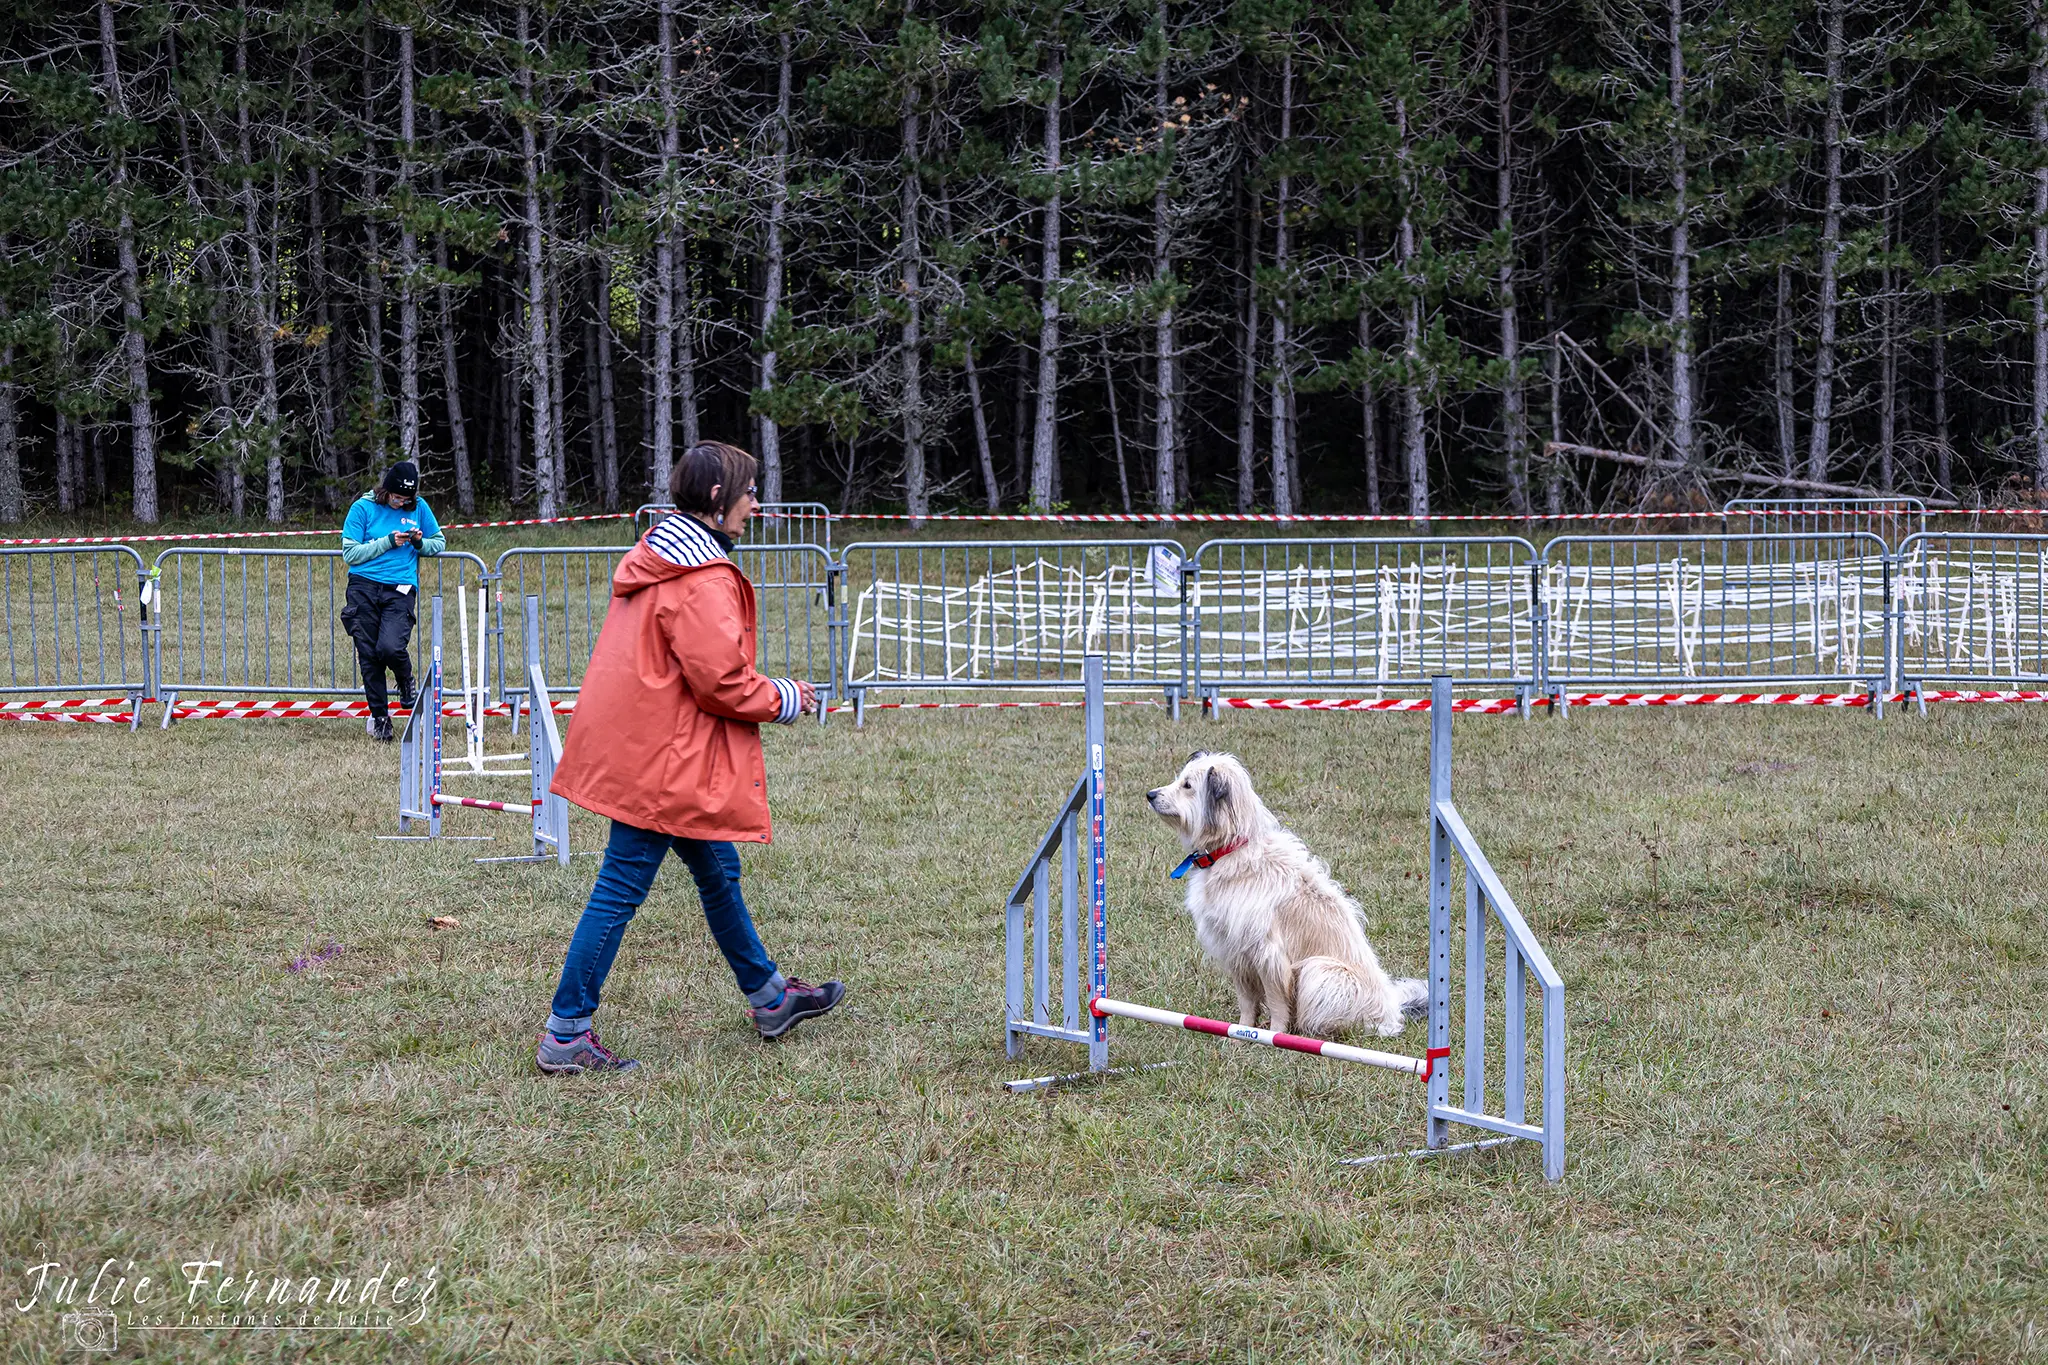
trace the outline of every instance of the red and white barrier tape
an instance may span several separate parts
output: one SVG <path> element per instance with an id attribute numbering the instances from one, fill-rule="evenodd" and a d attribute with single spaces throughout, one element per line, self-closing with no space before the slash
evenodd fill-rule
<path id="1" fill-rule="evenodd" d="M 999 709 L 1078 708 L 1085 706 L 1085 700 L 1023 700 L 1017 701 L 903 702 L 869 702 L 864 704 L 864 710 L 901 709 Z M 1160 706 L 1161 702 L 1148 698 L 1106 698 L 1104 704 L 1114 706 Z M 851 712 L 855 709 L 851 702 L 828 705 L 827 712 L 833 714 Z"/>
<path id="2" fill-rule="evenodd" d="M 1306 698 L 1255 698 L 1217 697 L 1212 700 L 1217 706 L 1239 709 L 1362 711 L 1391 712 L 1428 711 L 1431 707 L 1430 698 L 1334 699 Z M 1517 709 L 1517 698 L 1501 698 L 1456 698 L 1451 708 L 1458 713 L 1496 714 Z M 1543 704 L 1540 700 L 1532 698 L 1532 704 Z"/>
<path id="3" fill-rule="evenodd" d="M 1768 693 L 1611 693 L 1568 695 L 1568 705 L 1575 707 L 1635 707 L 1721 705 L 1786 705 L 1832 707 L 1863 707 L 1871 704 L 1871 696 L 1866 693 L 1839 694 Z M 1899 700 L 1906 694 L 1888 695 L 1887 700 Z"/>
<path id="4" fill-rule="evenodd" d="M 1815 509 L 1765 508 L 1741 511 L 1599 512 L 1547 514 L 1433 514 L 1419 518 L 1404 514 L 1329 513 L 1315 514 L 1231 513 L 957 513 L 828 513 L 828 521 L 1117 525 L 1180 525 L 1455 524 L 1486 523 L 1515 524 L 1717 520 L 1733 517 L 1790 518 L 1815 516 Z M 277 529 L 212 532 L 53 537 L 0 538 L 0 546 L 83 546 L 171 542 L 339 536 L 337 529 Z M 1934 517 L 2048 516 L 2048 507 L 1942 509 L 1850 509 L 1838 514 L 1862 517 Z M 635 513 L 620 512 L 441 524 L 444 530 L 490 529 L 633 520 Z"/>
<path id="5" fill-rule="evenodd" d="M 296 529 L 277 528 L 259 530 L 102 536 L 19 538 L 0 538 L 0 545 L 31 546 L 76 545 L 80 546 L 199 541 L 211 541 L 301 537 L 339 537 L 340 529 Z M 441 524 L 444 531 L 550 525 L 634 519 L 633 512 L 614 513 Z"/>
<path id="6" fill-rule="evenodd" d="M 932 522 L 1145 525 L 1259 524 L 1264 525 L 1324 524 L 1505 523 L 1719 520 L 1737 517 L 1812 517 L 1816 509 L 1741 510 L 1737 511 L 1603 512 L 1543 514 L 1431 514 L 1420 518 L 1405 514 L 1328 513 L 1318 514 L 1227 513 L 930 513 L 921 516 L 890 512 L 829 514 L 830 521 L 915 521 Z M 1851 509 L 1835 514 L 1877 517 L 1937 516 L 2048 515 L 2048 508 L 1978 509 Z"/>
<path id="7" fill-rule="evenodd" d="M 124 696 L 106 698 L 71 698 L 25 699 L 0 702 L 0 714 L 20 712 L 118 707 L 127 706 L 130 700 Z"/>
<path id="8" fill-rule="evenodd" d="M 1747 693 L 1571 693 L 1568 706 L 1598 708 L 1747 705 L 1783 705 L 1850 708 L 1870 706 L 1870 694 Z M 289 699 L 201 700 L 173 707 L 173 719 L 362 719 L 370 713 L 361 698 Z M 126 697 L 34 699 L 0 702 L 0 720 L 60 722 L 127 723 L 133 718 Z M 1426 712 L 1431 708 L 1429 698 L 1264 698 L 1216 697 L 1213 704 L 1229 709 L 1388 712 Z M 866 703 L 865 710 L 1071 709 L 1086 705 L 1079 699 Z M 2048 691 L 2020 690 L 1927 690 L 1920 695 L 1926 703 L 2048 703 Z M 1453 711 L 1465 714 L 1504 714 L 1519 709 L 1515 697 L 1470 697 L 1454 699 Z M 1109 698 L 1107 705 L 1158 707 L 1163 703 L 1153 698 Z M 577 703 L 573 697 L 554 701 L 553 712 L 572 716 Z M 484 707 L 484 717 L 505 717 L 512 711 L 509 703 Z M 1913 700 L 1910 691 L 1885 694 L 1888 704 Z M 465 709 L 458 703 L 446 703 L 443 715 L 462 717 Z M 826 709 L 835 715 L 853 711 L 852 703 L 836 703 Z M 1530 697 L 1531 707 L 1551 706 L 1550 697 Z M 397 719 L 410 713 L 395 706 L 389 713 Z"/>

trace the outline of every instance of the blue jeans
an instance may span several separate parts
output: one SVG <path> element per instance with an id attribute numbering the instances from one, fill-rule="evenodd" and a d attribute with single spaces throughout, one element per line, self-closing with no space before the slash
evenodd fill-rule
<path id="1" fill-rule="evenodd" d="M 644 901 L 670 847 L 689 868 L 698 888 L 708 925 L 750 1005 L 760 1005 L 775 1000 L 784 988 L 784 978 L 760 943 L 740 891 L 740 861 L 731 843 L 695 840 L 646 830 L 613 820 L 605 857 L 586 907 L 572 937 L 548 1023 L 550 1031 L 567 1036 L 589 1028 L 625 930 Z"/>

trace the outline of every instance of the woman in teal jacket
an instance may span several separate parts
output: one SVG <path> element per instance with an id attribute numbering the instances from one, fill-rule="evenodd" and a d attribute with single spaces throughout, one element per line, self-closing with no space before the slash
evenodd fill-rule
<path id="1" fill-rule="evenodd" d="M 397 679 L 401 707 L 409 711 L 416 700 L 408 647 L 416 616 L 419 557 L 440 555 L 446 539 L 427 503 L 418 497 L 418 472 L 415 463 L 403 460 L 388 470 L 377 488 L 358 499 L 351 507 L 342 530 L 342 550 L 349 577 L 342 622 L 355 643 L 374 734 L 382 742 L 393 739 L 385 678 L 387 668 Z"/>

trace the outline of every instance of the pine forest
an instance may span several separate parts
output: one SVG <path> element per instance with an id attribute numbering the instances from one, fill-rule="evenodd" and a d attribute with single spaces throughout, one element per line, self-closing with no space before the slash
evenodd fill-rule
<path id="1" fill-rule="evenodd" d="M 633 507 L 659 495 L 677 452 L 700 438 L 734 440 L 760 456 L 762 498 L 911 513 L 995 510 L 1551 513 L 1778 493 L 1898 492 L 1967 502 L 2048 487 L 2048 0 L 1327 0 L 847 0 L 726 6 L 713 0 L 252 0 L 11 0 L 0 41 L 0 519 L 329 518 L 394 459 L 415 458 L 437 506 L 546 517 Z"/>

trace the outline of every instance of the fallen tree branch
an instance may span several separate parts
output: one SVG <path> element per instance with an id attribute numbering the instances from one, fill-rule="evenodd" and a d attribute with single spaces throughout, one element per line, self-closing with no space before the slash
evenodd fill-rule
<path id="1" fill-rule="evenodd" d="M 1746 485 L 1793 489 L 1824 494 L 1882 499 L 1900 496 L 1862 487 L 1742 471 L 1723 470 L 1644 456 L 1633 453 L 1571 443 L 1551 441 L 1545 443 L 1543 454 L 1547 460 L 1567 455 L 1580 455 L 1640 467 L 1677 472 L 1688 472 L 1710 481 L 1736 482 Z M 1921 502 L 1931 506 L 1956 507 L 1952 501 L 1921 497 Z"/>

